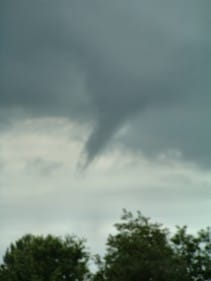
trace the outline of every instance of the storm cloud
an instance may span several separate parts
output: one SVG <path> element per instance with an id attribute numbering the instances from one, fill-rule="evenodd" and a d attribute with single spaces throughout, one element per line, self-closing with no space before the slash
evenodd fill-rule
<path id="1" fill-rule="evenodd" d="M 105 149 L 109 142 L 113 140 L 121 128 L 128 126 L 127 134 L 115 139 L 122 143 L 127 149 L 138 150 L 148 153 L 158 153 L 169 149 L 178 150 L 191 159 L 204 161 L 210 149 L 208 141 L 210 137 L 208 124 L 210 107 L 210 46 L 211 40 L 208 29 L 210 23 L 208 12 L 211 5 L 209 1 L 183 1 L 111 0 L 106 1 L 92 0 L 49 0 L 44 1 L 20 0 L 3 0 L 0 5 L 1 15 L 0 39 L 2 43 L 0 49 L 0 102 L 2 122 L 28 116 L 66 117 L 76 122 L 82 123 L 91 127 L 91 132 L 84 144 L 85 164 L 90 162 Z M 199 136 L 190 150 L 190 142 Z"/>

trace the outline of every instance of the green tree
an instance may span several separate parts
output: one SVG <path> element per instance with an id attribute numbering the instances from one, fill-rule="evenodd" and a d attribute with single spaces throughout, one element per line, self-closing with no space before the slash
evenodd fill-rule
<path id="1" fill-rule="evenodd" d="M 177 255 L 173 248 L 169 238 L 169 232 L 159 224 L 151 223 L 149 219 L 142 216 L 142 215 L 139 211 L 136 218 L 131 213 L 124 210 L 122 218 L 122 222 L 115 225 L 117 232 L 115 235 L 110 235 L 107 242 L 107 251 L 102 261 L 97 257 L 97 262 L 99 269 L 92 280 L 97 281 L 151 281 L 189 281 L 187 273 L 185 260 L 179 255 Z"/>
<path id="2" fill-rule="evenodd" d="M 177 227 L 177 233 L 172 237 L 171 241 L 173 242 L 173 246 L 175 253 L 179 256 L 185 261 L 186 265 L 186 270 L 190 281 L 202 281 L 211 280 L 211 246 L 210 231 L 208 227 L 206 230 L 200 230 L 196 235 L 188 234 L 186 226 L 182 227 Z"/>
<path id="3" fill-rule="evenodd" d="M 62 280 L 73 281 L 85 281 L 89 274 L 88 265 L 89 254 L 88 254 L 84 245 L 84 241 L 72 236 L 69 236 L 64 239 L 50 235 L 45 237 L 41 236 L 26 235 L 20 239 L 9 247 L 3 259 L 3 263 L 0 268 L 0 281 L 58 281 Z"/>
<path id="4" fill-rule="evenodd" d="M 160 224 L 151 223 L 149 219 L 145 217 L 139 212 L 135 218 L 131 212 L 124 210 L 121 223 L 114 224 L 118 233 L 108 236 L 107 245 L 107 250 L 103 259 L 96 255 L 96 262 L 98 266 L 98 270 L 93 277 L 93 281 L 173 281 L 211 281 L 211 234 L 209 229 L 201 230 L 195 235 L 187 233 L 187 227 L 177 227 L 176 233 L 170 237 L 170 232 Z"/>

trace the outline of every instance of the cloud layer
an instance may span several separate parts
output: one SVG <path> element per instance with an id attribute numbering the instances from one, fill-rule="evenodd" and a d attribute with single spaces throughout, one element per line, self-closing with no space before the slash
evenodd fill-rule
<path id="1" fill-rule="evenodd" d="M 41 234 L 51 233 L 57 235 L 75 234 L 88 239 L 87 243 L 91 248 L 92 253 L 102 253 L 105 249 L 105 244 L 108 234 L 114 231 L 113 224 L 118 221 L 123 207 L 132 211 L 141 210 L 147 216 L 170 227 L 177 225 L 189 224 L 191 232 L 210 224 L 211 189 L 210 191 L 211 178 L 210 171 L 202 171 L 192 164 L 183 163 L 181 160 L 163 159 L 150 160 L 144 157 L 136 156 L 116 150 L 103 155 L 97 163 L 93 163 L 91 169 L 87 170 L 85 175 L 75 176 L 75 168 L 82 144 L 75 136 L 77 132 L 77 127 L 69 125 L 69 121 L 58 119 L 36 119 L 16 123 L 9 132 L 1 134 L 0 143 L 1 162 L 0 167 L 0 227 L 1 231 L 0 250 L 0 259 L 11 242 L 15 241 L 26 233 Z"/>
<path id="2" fill-rule="evenodd" d="M 53 117 L 57 116 L 70 118 L 70 120 L 85 124 L 92 129 L 84 145 L 86 163 L 92 161 L 114 138 L 122 127 L 128 126 L 126 137 L 117 138 L 127 149 L 138 150 L 147 153 L 159 153 L 169 149 L 181 151 L 187 157 L 200 162 L 208 162 L 204 154 L 211 150 L 207 141 L 210 137 L 208 125 L 210 97 L 209 91 L 210 87 L 210 39 L 208 34 L 210 2 L 193 0 L 189 1 L 159 1 L 117 0 L 113 1 L 81 0 L 58 1 L 5 0 L 1 2 L 1 25 L 0 38 L 2 43 L 0 51 L 1 70 L 0 93 L 1 120 L 2 126 L 11 120 L 26 116 Z M 189 145 L 193 140 L 193 149 Z M 194 141 L 197 135 L 199 141 Z"/>

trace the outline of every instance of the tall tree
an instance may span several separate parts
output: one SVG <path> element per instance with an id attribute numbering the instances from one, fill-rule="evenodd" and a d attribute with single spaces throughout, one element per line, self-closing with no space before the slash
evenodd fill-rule
<path id="1" fill-rule="evenodd" d="M 204 281 L 211 280 L 211 241 L 210 232 L 209 228 L 205 229 L 206 230 L 201 230 L 195 235 L 187 233 L 187 227 L 185 226 L 183 227 L 177 227 L 177 231 L 171 240 L 173 242 L 173 246 L 175 253 L 179 256 L 185 261 L 186 265 L 186 270 L 190 281 Z"/>
<path id="2" fill-rule="evenodd" d="M 170 242 L 168 229 L 163 228 L 161 224 L 151 223 L 149 219 L 142 216 L 141 212 L 138 212 L 137 217 L 133 217 L 132 213 L 125 211 L 122 217 L 122 222 L 115 225 L 117 230 L 117 234 L 109 236 L 107 243 L 107 251 L 102 262 L 98 257 L 99 269 L 92 280 L 97 281 L 151 281 L 189 281 L 185 261 L 181 256 L 176 254 Z"/>
<path id="3" fill-rule="evenodd" d="M 96 258 L 98 269 L 92 280 L 96 281 L 170 281 L 211 281 L 211 233 L 209 229 L 201 230 L 196 234 L 188 234 L 186 226 L 182 227 L 177 227 L 176 233 L 170 237 L 170 232 L 160 224 L 151 223 L 149 219 L 145 217 L 139 212 L 135 218 L 131 212 L 124 211 L 121 222 L 115 225 L 117 233 L 108 237 L 107 244 L 107 252 L 102 260 L 98 255 Z"/>
<path id="4" fill-rule="evenodd" d="M 72 281 L 83 281 L 89 274 L 89 272 L 87 264 L 89 256 L 84 245 L 84 241 L 72 236 L 69 236 L 63 239 L 49 235 L 45 237 L 41 236 L 26 235 L 20 239 L 9 247 L 3 259 L 3 263 L 0 268 L 0 281 L 59 281 L 63 280 Z"/>

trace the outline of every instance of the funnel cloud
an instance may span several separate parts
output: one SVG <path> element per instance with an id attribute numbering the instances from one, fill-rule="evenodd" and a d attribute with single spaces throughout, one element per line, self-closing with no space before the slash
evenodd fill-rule
<path id="1" fill-rule="evenodd" d="M 1 15 L 1 24 L 0 37 L 2 44 L 0 48 L 1 73 L 0 90 L 1 123 L 28 116 L 51 117 L 63 117 L 92 127 L 84 146 L 85 166 L 95 159 L 113 141 L 121 142 L 126 149 L 137 150 L 147 153 L 159 153 L 166 148 L 180 150 L 184 155 L 191 159 L 207 162 L 206 157 L 209 147 L 208 140 L 211 136 L 208 129 L 210 94 L 210 47 L 211 39 L 208 33 L 210 1 L 185 1 L 111 0 L 106 1 L 88 0 L 35 1 L 29 0 L 3 0 L 0 5 Z M 127 135 L 116 138 L 117 134 L 126 124 L 128 128 Z M 189 121 L 195 119 L 196 127 L 191 127 Z M 192 150 L 189 144 L 192 138 L 193 142 Z M 200 151 L 201 141 L 204 146 Z M 203 125 L 199 124 L 200 117 Z"/>

